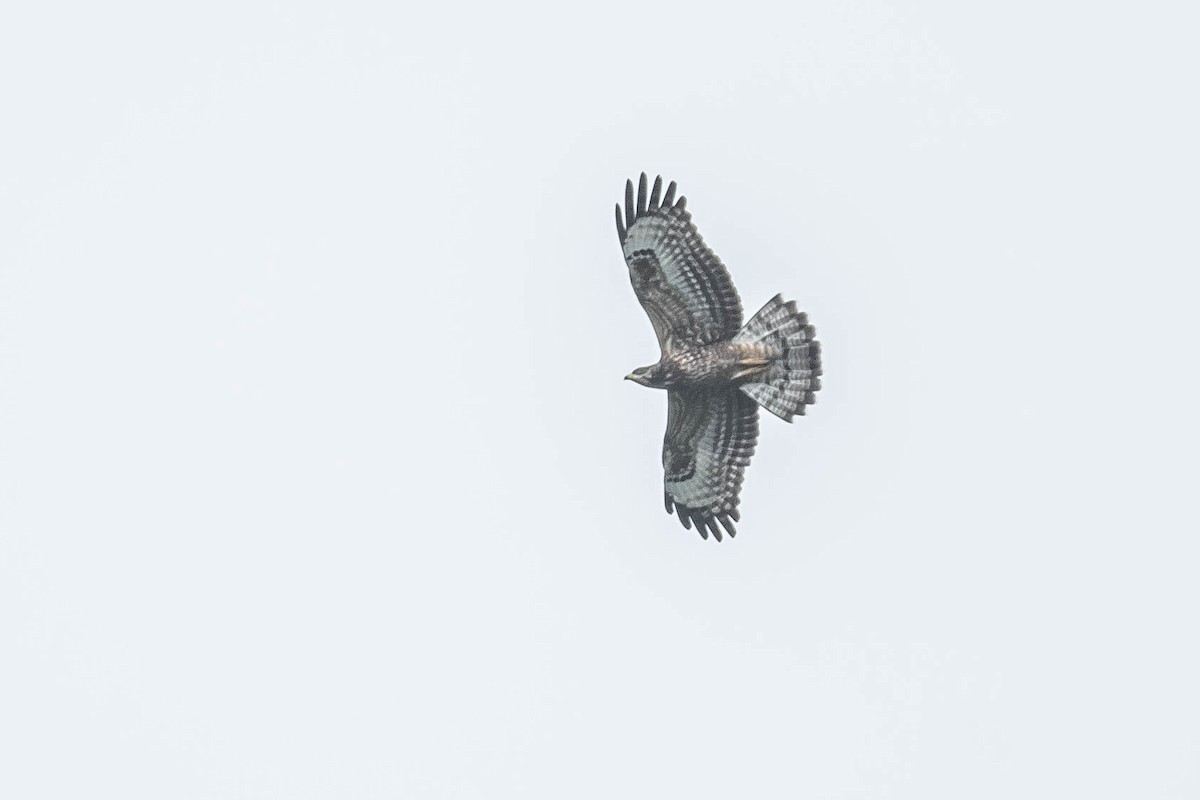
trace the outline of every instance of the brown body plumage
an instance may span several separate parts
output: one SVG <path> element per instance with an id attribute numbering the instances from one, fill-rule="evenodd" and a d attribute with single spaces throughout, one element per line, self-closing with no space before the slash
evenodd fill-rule
<path id="1" fill-rule="evenodd" d="M 719 386 L 723 387 L 740 384 L 765 371 L 769 363 L 769 349 L 759 344 L 738 343 L 733 341 L 725 341 L 662 355 L 660 361 L 640 374 L 636 371 L 631 379 L 651 388 L 698 388 Z"/>

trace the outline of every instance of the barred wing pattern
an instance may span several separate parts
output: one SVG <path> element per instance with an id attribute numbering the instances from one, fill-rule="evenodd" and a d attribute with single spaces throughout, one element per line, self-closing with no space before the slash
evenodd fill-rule
<path id="1" fill-rule="evenodd" d="M 662 178 L 657 176 L 648 197 L 646 173 L 641 174 L 635 204 L 632 180 L 626 183 L 624 217 L 619 203 L 616 207 L 617 229 L 633 287 L 654 328 L 663 353 L 732 338 L 742 325 L 742 306 L 728 272 L 716 255 L 706 246 L 686 210 L 686 198 L 675 199 L 676 184 L 672 181 L 660 201 Z"/>
<path id="2" fill-rule="evenodd" d="M 719 542 L 723 537 L 717 522 L 732 536 L 737 535 L 733 522 L 741 518 L 737 508 L 744 472 L 755 449 L 758 433 L 757 403 L 733 386 L 705 391 L 668 390 L 669 410 L 663 453 L 665 475 L 665 505 L 668 513 L 675 511 L 684 527 L 691 530 L 693 522 L 704 539 L 710 531 Z"/>

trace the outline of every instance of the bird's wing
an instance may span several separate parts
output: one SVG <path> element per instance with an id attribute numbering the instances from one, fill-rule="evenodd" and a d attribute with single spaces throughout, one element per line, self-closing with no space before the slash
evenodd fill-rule
<path id="1" fill-rule="evenodd" d="M 642 173 L 635 203 L 632 181 L 627 181 L 624 213 L 619 203 L 616 207 L 617 229 L 633 287 L 654 328 L 663 353 L 732 338 L 742 325 L 742 308 L 738 294 L 724 265 L 705 244 L 685 208 L 686 197 L 675 198 L 676 185 L 673 181 L 661 197 L 662 178 L 656 178 L 651 192 L 647 196 L 647 176 Z"/>
<path id="2" fill-rule="evenodd" d="M 668 390 L 669 410 L 663 453 L 665 502 L 668 513 L 675 511 L 684 527 L 690 529 L 694 522 L 702 537 L 707 538 L 710 530 L 719 542 L 722 536 L 718 521 L 732 537 L 737 533 L 732 522 L 741 518 L 737 508 L 744 471 L 755 449 L 758 433 L 757 403 L 737 388 L 731 386 L 718 389 L 694 391 L 675 389 Z"/>

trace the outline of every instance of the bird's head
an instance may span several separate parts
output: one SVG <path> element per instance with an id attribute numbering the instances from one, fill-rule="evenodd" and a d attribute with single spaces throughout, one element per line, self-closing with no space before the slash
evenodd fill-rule
<path id="1" fill-rule="evenodd" d="M 661 363 L 638 368 L 624 378 L 642 385 L 653 388 L 665 388 L 671 381 L 667 370 L 666 370 Z"/>

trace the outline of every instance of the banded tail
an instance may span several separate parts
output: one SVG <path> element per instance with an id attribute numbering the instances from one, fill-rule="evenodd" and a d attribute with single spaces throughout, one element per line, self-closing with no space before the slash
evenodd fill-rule
<path id="1" fill-rule="evenodd" d="M 735 343 L 756 344 L 764 348 L 769 362 L 766 370 L 741 386 L 741 390 L 766 409 L 790 423 L 795 414 L 804 415 L 806 405 L 815 403 L 815 392 L 819 390 L 821 370 L 820 343 L 814 339 L 816 329 L 809 324 L 806 313 L 797 311 L 795 301 L 784 302 L 778 293 L 732 338 Z"/>

